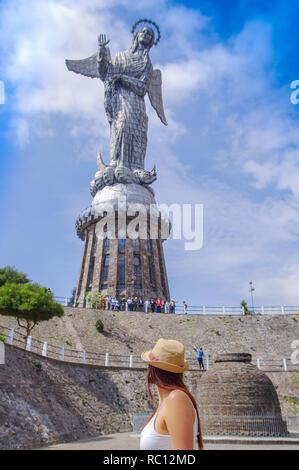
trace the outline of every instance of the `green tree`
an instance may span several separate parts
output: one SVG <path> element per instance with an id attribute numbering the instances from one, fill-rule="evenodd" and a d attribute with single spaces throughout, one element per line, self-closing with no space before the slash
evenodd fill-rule
<path id="1" fill-rule="evenodd" d="M 0 287 L 6 283 L 25 284 L 30 282 L 26 274 L 23 273 L 18 271 L 14 266 L 5 266 L 4 268 L 0 268 Z"/>
<path id="2" fill-rule="evenodd" d="M 247 304 L 247 303 L 244 299 L 241 303 L 241 307 L 245 308 L 244 309 L 244 314 L 246 315 L 250 315 L 251 313 L 252 312 L 248 309 Z"/>
<path id="3" fill-rule="evenodd" d="M 30 335 L 32 330 L 39 322 L 49 320 L 55 316 L 62 317 L 64 313 L 63 307 L 53 300 L 53 294 L 43 287 L 35 283 L 13 283 L 7 282 L 0 287 L 0 314 L 15 317 L 19 326 L 26 330 L 26 338 Z"/>
<path id="4" fill-rule="evenodd" d="M 68 306 L 71 306 L 71 308 L 74 304 L 76 291 L 76 287 L 74 287 L 72 291 L 72 294 L 70 300 L 68 302 Z"/>

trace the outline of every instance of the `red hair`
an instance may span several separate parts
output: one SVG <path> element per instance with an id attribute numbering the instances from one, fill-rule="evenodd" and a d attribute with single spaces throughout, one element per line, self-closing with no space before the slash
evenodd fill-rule
<path id="1" fill-rule="evenodd" d="M 150 400 L 154 405 L 154 399 L 151 390 L 151 383 L 163 389 L 171 391 L 174 390 L 180 390 L 184 392 L 188 395 L 192 402 L 196 411 L 198 423 L 198 432 L 197 437 L 198 447 L 201 451 L 203 448 L 203 444 L 202 435 L 199 416 L 197 404 L 195 399 L 188 389 L 183 380 L 183 373 L 174 373 L 160 369 L 156 367 L 149 365 L 147 372 L 147 387 L 148 395 Z M 157 408 L 156 407 L 153 413 L 147 422 L 143 427 L 143 429 L 156 412 Z"/>

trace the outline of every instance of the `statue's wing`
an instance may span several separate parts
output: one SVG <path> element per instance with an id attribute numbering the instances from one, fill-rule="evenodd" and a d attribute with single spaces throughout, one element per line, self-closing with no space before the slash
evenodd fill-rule
<path id="1" fill-rule="evenodd" d="M 97 53 L 96 53 L 91 56 L 85 59 L 79 60 L 66 60 L 66 65 L 69 71 L 72 71 L 79 74 L 93 78 L 99 78 L 98 66 L 97 59 Z"/>
<path id="2" fill-rule="evenodd" d="M 158 116 L 163 124 L 167 125 L 167 121 L 164 112 L 162 97 L 162 83 L 161 72 L 159 69 L 155 69 L 152 73 L 151 79 L 150 80 L 148 93 L 151 104 L 156 111 Z"/>

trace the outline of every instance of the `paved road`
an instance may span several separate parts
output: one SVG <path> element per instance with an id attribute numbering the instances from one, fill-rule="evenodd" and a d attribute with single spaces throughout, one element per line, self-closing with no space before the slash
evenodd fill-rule
<path id="1" fill-rule="evenodd" d="M 53 445 L 39 449 L 40 450 L 139 450 L 139 436 L 130 432 L 128 433 L 122 433 L 106 435 L 95 439 L 94 438 L 70 443 L 59 444 Z M 234 443 L 222 443 L 223 438 L 215 438 L 213 442 L 208 442 L 204 445 L 206 450 L 299 450 L 299 439 L 286 439 L 277 439 L 277 443 L 275 443 L 275 439 L 271 438 L 271 444 L 266 444 L 267 440 L 266 438 L 262 438 L 259 440 L 260 444 L 257 443 L 257 439 L 252 439 L 253 443 L 247 443 L 251 439 L 246 438 L 246 443 L 242 443 L 242 438 L 236 438 Z"/>

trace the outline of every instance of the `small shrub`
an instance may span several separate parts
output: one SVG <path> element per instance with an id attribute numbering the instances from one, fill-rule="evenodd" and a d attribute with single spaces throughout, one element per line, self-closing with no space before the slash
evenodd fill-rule
<path id="1" fill-rule="evenodd" d="M 5 342 L 6 338 L 2 335 L 0 335 L 0 341 Z"/>
<path id="2" fill-rule="evenodd" d="M 247 303 L 244 299 L 241 303 L 241 307 L 245 308 L 244 309 L 244 314 L 247 315 L 251 315 L 252 312 L 248 309 L 247 304 Z"/>
<path id="3" fill-rule="evenodd" d="M 95 324 L 95 326 L 98 332 L 102 332 L 104 328 L 104 324 L 103 324 L 102 320 L 98 319 Z"/>

